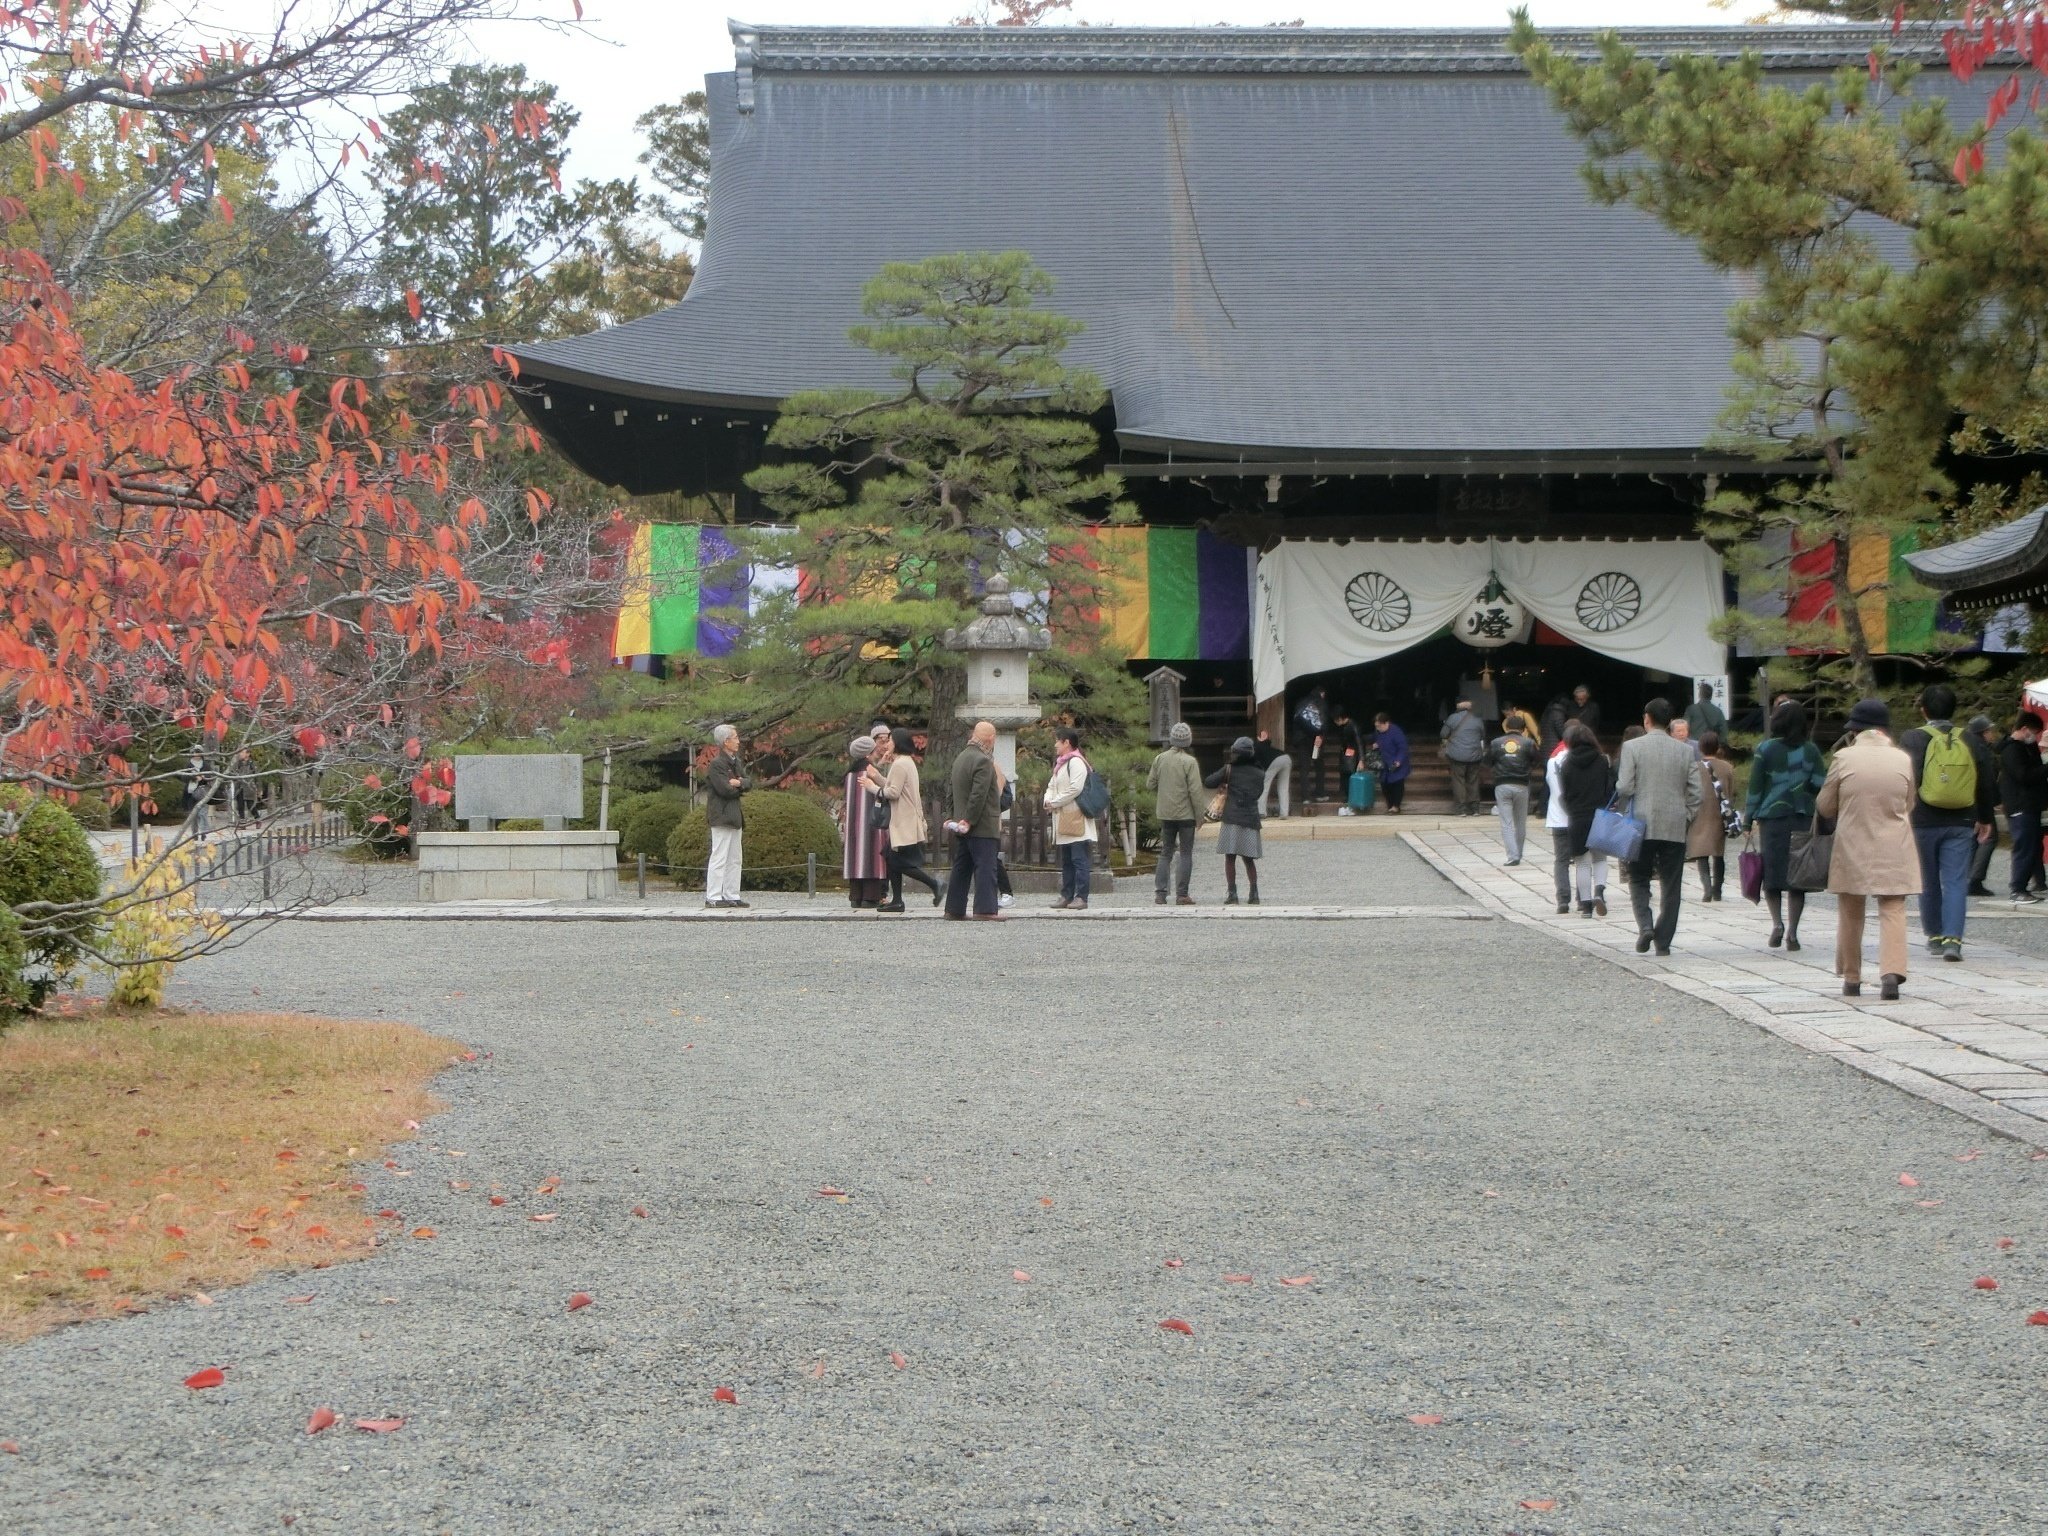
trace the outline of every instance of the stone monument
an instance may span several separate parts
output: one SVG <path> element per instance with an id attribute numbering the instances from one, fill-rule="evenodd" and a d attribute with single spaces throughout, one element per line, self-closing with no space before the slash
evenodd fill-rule
<path id="1" fill-rule="evenodd" d="M 423 832 L 416 835 L 420 900 L 599 899 L 617 896 L 617 831 L 566 831 L 565 822 L 583 815 L 582 761 L 574 754 L 478 755 L 455 757 L 455 810 L 469 830 L 457 832 Z M 494 821 L 539 818 L 542 831 L 492 831 Z"/>
<path id="2" fill-rule="evenodd" d="M 1030 625 L 1016 610 L 1007 578 L 999 574 L 989 578 L 980 607 L 981 616 L 961 630 L 948 630 L 941 639 L 945 648 L 967 654 L 966 701 L 955 709 L 956 718 L 971 723 L 986 719 L 998 729 L 995 759 L 1006 777 L 1014 781 L 1016 770 L 1016 730 L 1041 718 L 1041 709 L 1030 701 L 1029 681 L 1031 653 L 1050 650 L 1050 630 Z"/>

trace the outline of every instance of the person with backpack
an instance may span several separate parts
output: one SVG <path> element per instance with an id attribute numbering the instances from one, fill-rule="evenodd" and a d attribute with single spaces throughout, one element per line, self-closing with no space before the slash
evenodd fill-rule
<path id="1" fill-rule="evenodd" d="M 1055 910 L 1087 910 L 1093 845 L 1097 837 L 1096 820 L 1084 805 L 1094 773 L 1081 752 L 1079 731 L 1073 726 L 1060 726 L 1055 731 L 1056 754 L 1054 767 L 1043 797 L 1044 808 L 1055 813 L 1054 835 L 1060 858 L 1061 884 L 1060 898 L 1051 904 Z"/>
<path id="2" fill-rule="evenodd" d="M 1817 793 L 1826 779 L 1822 755 L 1808 737 L 1809 725 L 1804 707 L 1795 700 L 1783 699 L 1775 707 L 1769 721 L 1769 736 L 1753 753 L 1748 784 L 1745 824 L 1760 833 L 1763 894 L 1771 916 L 1770 948 L 1800 949 L 1798 931 L 1807 893 L 1791 888 L 1789 869 L 1792 834 L 1811 825 Z"/>
<path id="3" fill-rule="evenodd" d="M 1239 737 L 1232 745 L 1229 763 L 1203 780 L 1208 789 L 1224 788 L 1217 850 L 1224 856 L 1227 887 L 1225 905 L 1239 904 L 1236 869 L 1238 858 L 1244 858 L 1249 885 L 1247 905 L 1260 905 L 1257 864 L 1262 852 L 1260 801 L 1263 781 L 1254 764 L 1254 744 L 1250 737 Z"/>
<path id="4" fill-rule="evenodd" d="M 1916 794 L 1910 817 L 1921 871 L 1920 916 L 1929 954 L 1950 962 L 1961 961 L 1970 871 L 1975 845 L 1992 837 L 1998 793 L 1996 765 L 1982 743 L 1954 723 L 1955 689 L 1937 682 L 1922 690 L 1920 702 L 1926 725 L 1907 731 L 1900 742 L 1910 758 Z"/>

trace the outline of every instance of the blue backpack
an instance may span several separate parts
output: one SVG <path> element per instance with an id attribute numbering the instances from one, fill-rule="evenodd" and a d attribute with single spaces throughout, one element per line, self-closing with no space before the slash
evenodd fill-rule
<path id="1" fill-rule="evenodd" d="M 1102 817 L 1111 807 L 1111 793 L 1108 782 L 1089 765 L 1084 784 L 1074 803 L 1082 814 L 1092 819 Z"/>

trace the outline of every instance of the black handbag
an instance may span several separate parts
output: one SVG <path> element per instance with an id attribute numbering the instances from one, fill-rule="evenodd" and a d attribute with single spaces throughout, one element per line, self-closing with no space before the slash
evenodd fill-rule
<path id="1" fill-rule="evenodd" d="M 1789 888 L 1801 892 L 1822 892 L 1827 889 L 1832 855 L 1833 831 L 1823 831 L 1823 819 L 1817 812 L 1809 829 L 1794 832 L 1791 837 L 1787 871 Z"/>
<path id="2" fill-rule="evenodd" d="M 893 806 L 888 800 L 876 796 L 869 801 L 867 815 L 868 826 L 871 830 L 886 831 L 891 827 Z"/>

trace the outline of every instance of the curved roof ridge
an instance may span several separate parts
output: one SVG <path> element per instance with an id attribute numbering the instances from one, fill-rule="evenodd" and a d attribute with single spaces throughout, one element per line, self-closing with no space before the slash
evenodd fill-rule
<path id="1" fill-rule="evenodd" d="M 728 21 L 740 71 L 811 73 L 1441 73 L 1517 73 L 1523 66 L 1506 48 L 1506 28 L 1076 27 L 897 27 L 751 24 Z M 1917 59 L 1940 58 L 1942 23 L 1909 23 L 1896 34 L 1889 23 L 1838 24 L 1545 29 L 1548 41 L 1570 54 L 1591 58 L 1609 31 L 1651 57 L 1704 52 L 1728 59 L 1753 50 L 1773 69 L 1806 70 L 1858 65 L 1880 44 Z"/>

